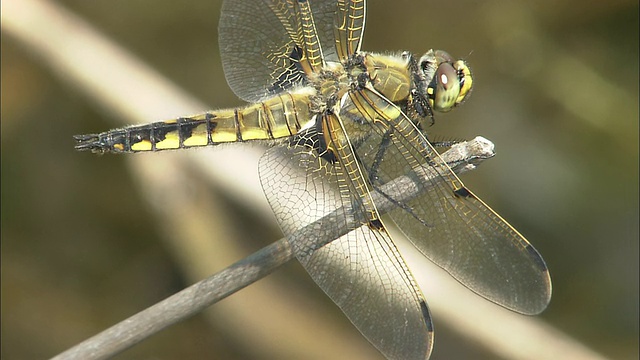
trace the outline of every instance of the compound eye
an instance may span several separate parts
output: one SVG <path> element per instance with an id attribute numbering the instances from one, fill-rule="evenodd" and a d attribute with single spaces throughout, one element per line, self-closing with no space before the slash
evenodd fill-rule
<path id="1" fill-rule="evenodd" d="M 452 109 L 458 103 L 458 99 L 461 91 L 461 80 L 458 75 L 458 72 L 451 63 L 446 62 L 439 65 L 433 78 L 427 89 L 429 102 L 432 108 L 437 111 L 446 112 Z"/>
<path id="2" fill-rule="evenodd" d="M 433 109 L 442 112 L 446 112 L 463 102 L 471 90 L 473 81 L 470 69 L 463 60 L 458 60 L 452 63 L 448 62 L 440 63 L 431 82 L 428 86 L 427 91 L 428 99 L 430 104 Z"/>

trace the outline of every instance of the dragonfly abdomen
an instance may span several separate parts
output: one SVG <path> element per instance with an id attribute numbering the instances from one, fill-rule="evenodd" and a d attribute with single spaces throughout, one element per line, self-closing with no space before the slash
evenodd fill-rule
<path id="1" fill-rule="evenodd" d="M 78 135 L 74 137 L 77 142 L 75 149 L 82 151 L 122 153 L 189 148 L 233 142 L 241 142 L 253 140 L 273 140 L 290 136 L 296 134 L 305 123 L 311 118 L 308 103 L 308 94 L 286 93 L 242 108 L 213 111 L 187 117 L 111 130 L 98 134 Z"/>

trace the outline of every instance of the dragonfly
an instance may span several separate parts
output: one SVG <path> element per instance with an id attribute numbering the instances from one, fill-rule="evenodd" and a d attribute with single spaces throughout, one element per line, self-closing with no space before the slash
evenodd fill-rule
<path id="1" fill-rule="evenodd" d="M 425 130 L 434 123 L 434 112 L 446 112 L 462 104 L 472 90 L 473 76 L 465 60 L 456 60 L 443 50 L 429 50 L 421 57 L 407 51 L 383 54 L 361 50 L 366 20 L 367 0 L 224 0 L 218 30 L 222 63 L 227 82 L 237 96 L 249 103 L 242 107 L 204 112 L 191 116 L 110 130 L 100 133 L 75 136 L 77 150 L 99 153 L 132 153 L 193 148 L 227 143 L 258 142 L 269 146 L 259 163 L 259 174 L 263 190 L 294 253 L 307 272 L 359 330 L 388 359 L 429 359 L 433 345 L 433 326 L 427 303 L 384 223 L 393 222 L 422 254 L 472 291 L 501 306 L 522 314 L 538 314 L 547 307 L 552 293 L 549 271 L 540 254 L 520 233 L 467 188 L 435 149 L 441 144 L 429 141 Z M 406 189 L 393 179 L 427 168 L 434 176 L 422 179 L 422 191 L 412 199 L 400 196 Z M 383 218 L 378 205 L 381 199 L 393 205 Z M 307 240 L 304 233 L 329 238 L 322 244 Z"/>

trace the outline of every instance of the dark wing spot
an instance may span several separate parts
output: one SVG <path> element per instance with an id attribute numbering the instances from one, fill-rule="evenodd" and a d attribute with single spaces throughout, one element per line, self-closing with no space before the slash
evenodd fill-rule
<path id="1" fill-rule="evenodd" d="M 271 85 L 267 90 L 272 94 L 280 93 L 283 90 L 289 89 L 293 84 L 307 84 L 306 75 L 300 63 L 303 55 L 302 49 L 296 45 L 291 51 L 288 57 L 288 66 Z"/>
<path id="2" fill-rule="evenodd" d="M 368 222 L 369 227 L 375 230 L 381 230 L 383 229 L 383 225 L 381 221 L 378 218 Z"/>
<path id="3" fill-rule="evenodd" d="M 474 196 L 469 192 L 469 190 L 464 187 L 462 187 L 453 191 L 454 195 L 458 197 L 462 197 L 465 198 Z"/>

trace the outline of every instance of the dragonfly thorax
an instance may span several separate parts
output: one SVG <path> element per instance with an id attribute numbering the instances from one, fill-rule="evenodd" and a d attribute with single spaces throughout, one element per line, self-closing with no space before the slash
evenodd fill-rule
<path id="1" fill-rule="evenodd" d="M 470 92 L 473 83 L 471 72 L 464 60 L 455 60 L 446 52 L 439 50 L 430 50 L 416 61 L 416 56 L 406 51 L 400 54 L 387 55 L 371 53 L 364 53 L 353 55 L 361 57 L 364 68 L 374 88 L 390 100 L 396 103 L 408 102 L 411 106 L 408 110 L 420 117 L 427 117 L 432 115 L 432 110 L 446 112 L 462 103 Z M 351 78 L 355 79 L 358 75 L 358 66 L 348 69 Z"/>
<path id="2" fill-rule="evenodd" d="M 310 109 L 312 113 L 320 114 L 329 110 L 333 111 L 337 110 L 336 107 L 342 97 L 350 88 L 350 81 L 347 73 L 341 63 L 337 62 L 327 62 L 323 69 L 317 73 L 311 74 L 309 79 L 311 84 L 315 91 L 310 98 Z"/>

